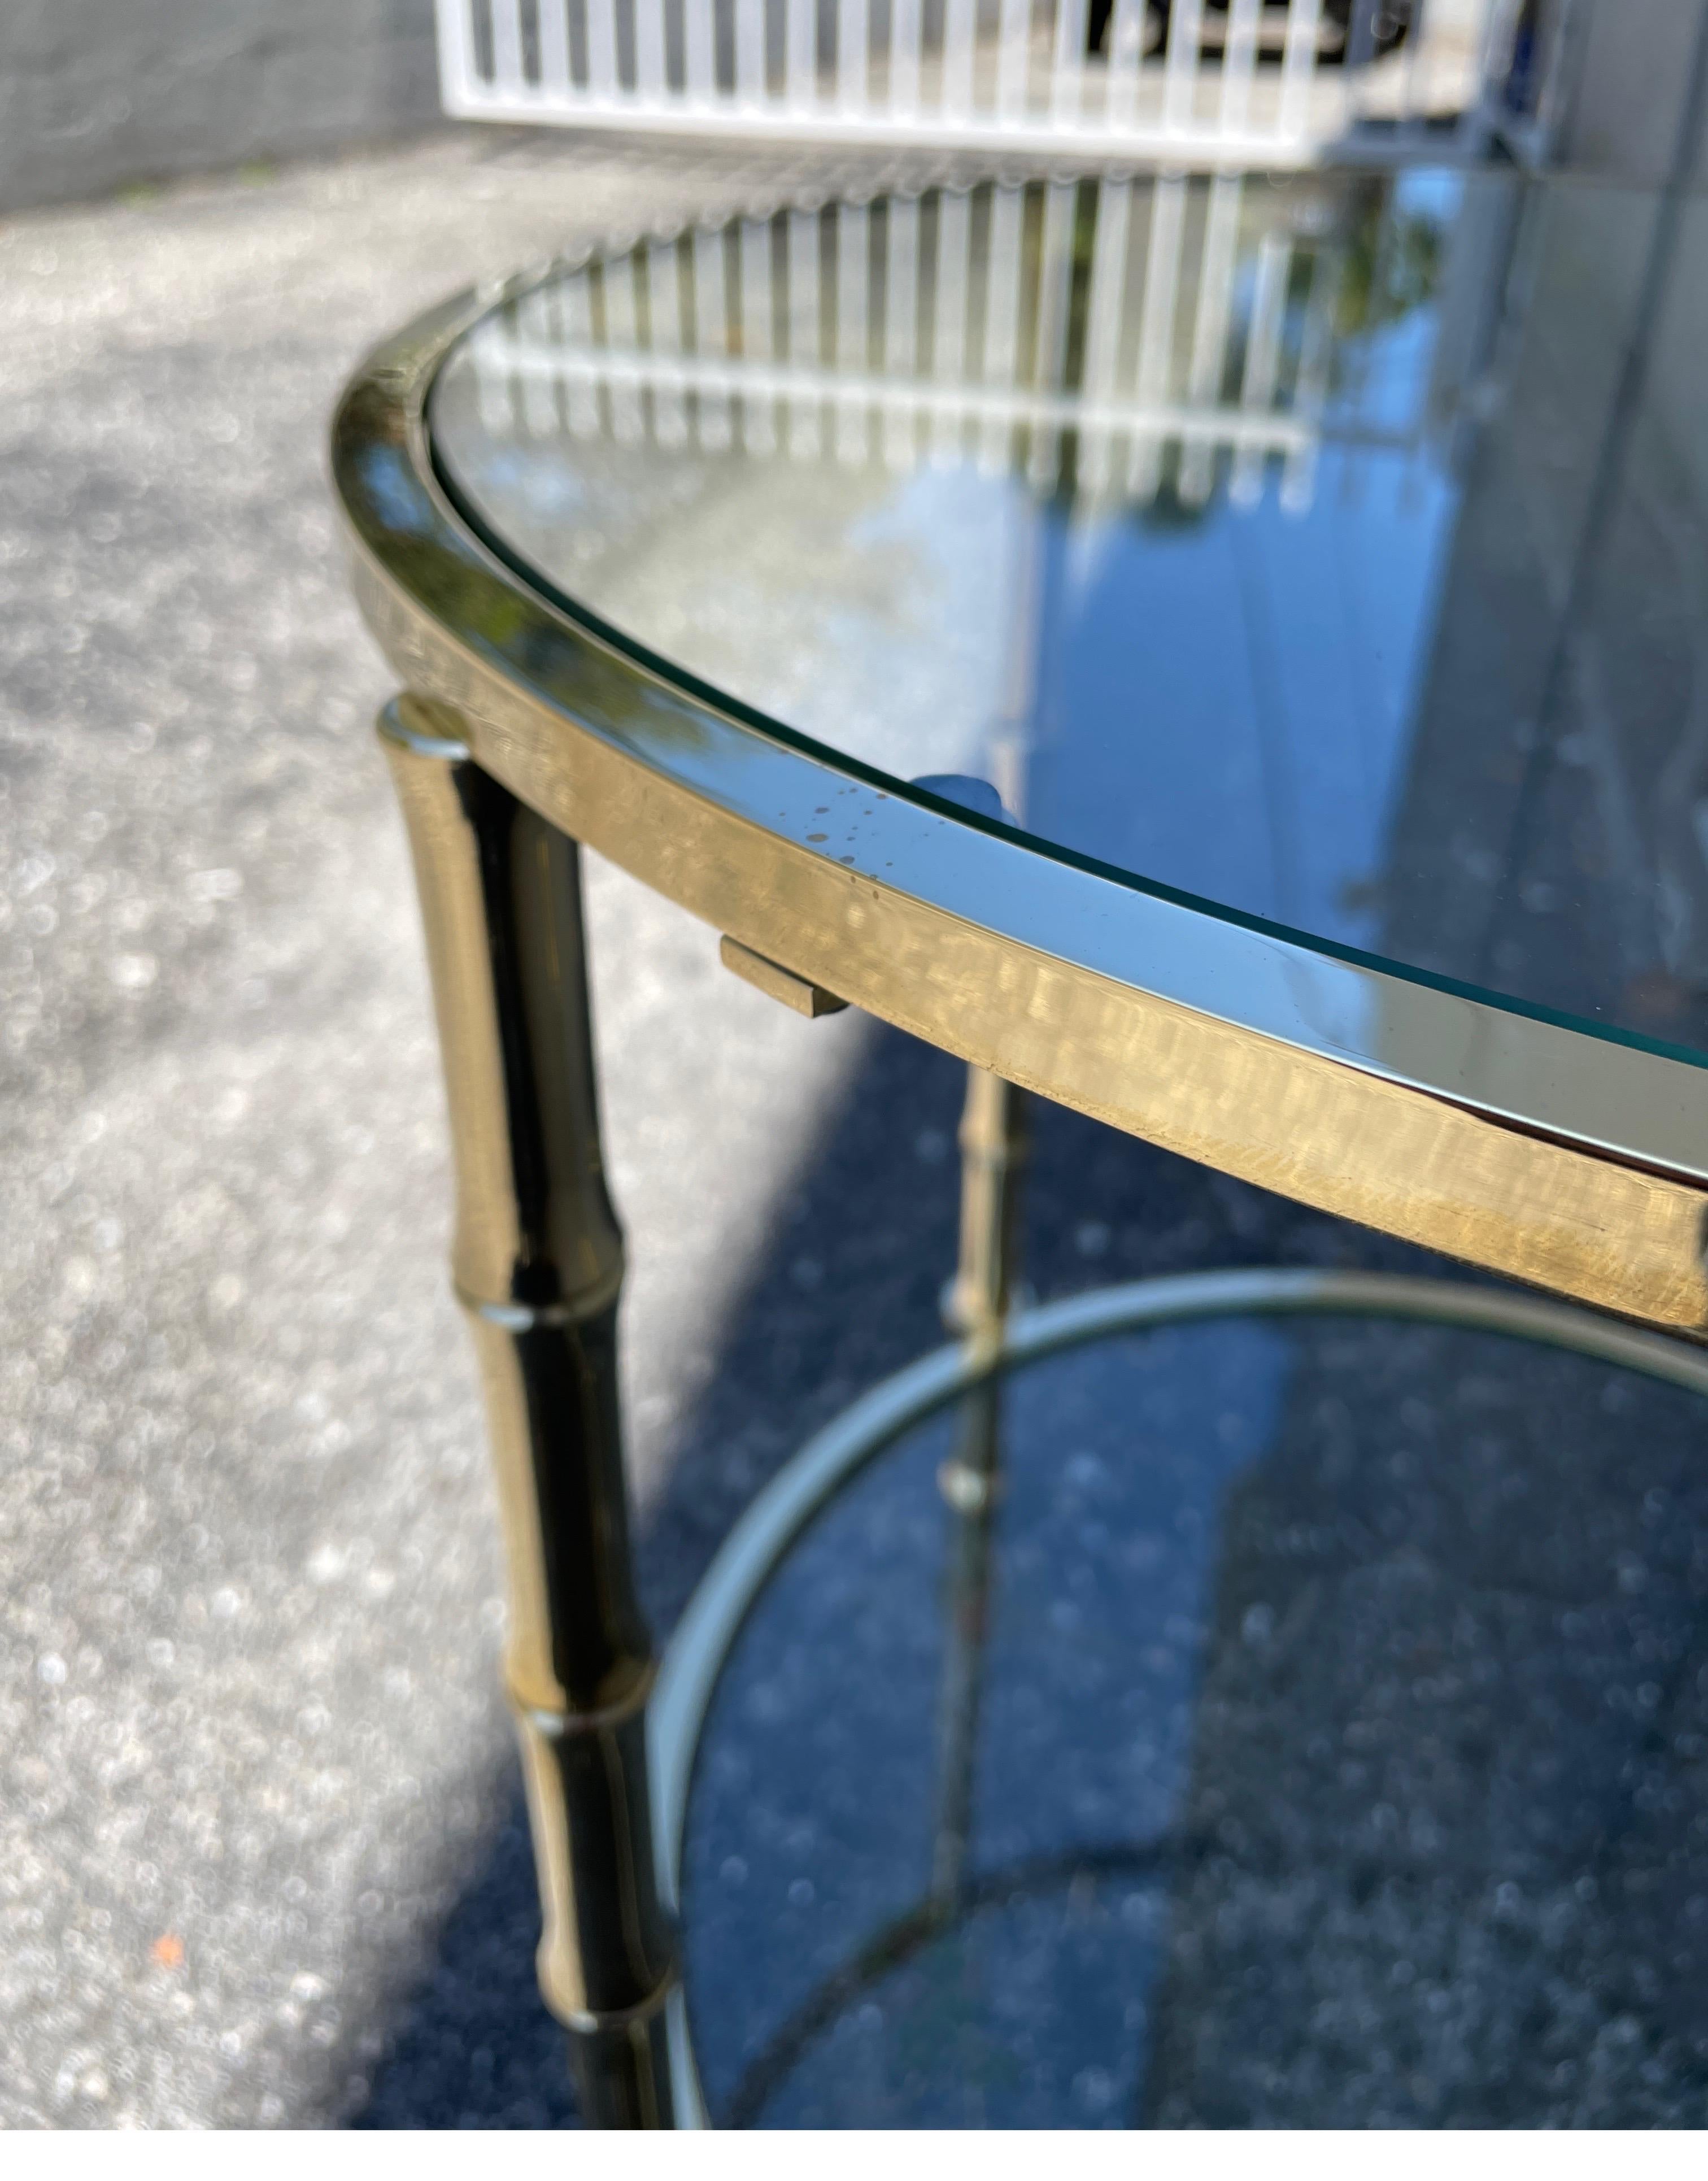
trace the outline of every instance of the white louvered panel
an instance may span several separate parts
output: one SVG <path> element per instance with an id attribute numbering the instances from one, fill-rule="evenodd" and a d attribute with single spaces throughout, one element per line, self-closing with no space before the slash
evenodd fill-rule
<path id="1" fill-rule="evenodd" d="M 1296 165 L 1344 155 L 1347 130 L 1377 128 L 1383 152 L 1475 154 L 1499 134 L 1525 158 L 1540 157 L 1562 91 L 1567 0 L 1542 16 L 1543 113 L 1534 120 L 1514 116 L 1502 102 L 1523 0 L 1413 0 L 1405 37 L 1380 55 L 1369 42 L 1368 7 L 1356 9 L 1357 65 L 1323 64 L 1332 25 L 1322 0 L 1171 0 L 1165 51 L 1145 51 L 1157 28 L 1147 0 L 1116 0 L 1103 54 L 1087 56 L 1089 0 L 435 0 L 443 101 L 449 113 L 477 118 L 741 137 L 792 136 L 887 144 L 978 144 L 1017 152 L 1059 151 L 1157 158 L 1171 166 Z M 1444 137 L 1440 122 L 1457 114 L 1457 135 Z"/>

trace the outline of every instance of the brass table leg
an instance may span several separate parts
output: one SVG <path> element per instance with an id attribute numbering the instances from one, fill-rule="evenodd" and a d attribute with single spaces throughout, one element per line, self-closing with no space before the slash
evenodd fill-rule
<path id="1" fill-rule="evenodd" d="M 602 1171 L 585 962 L 577 846 L 472 763 L 449 710 L 405 696 L 386 708 L 378 723 L 411 839 L 436 998 L 457 1176 L 454 1280 L 471 1328 L 482 1370 L 507 1552 L 511 1618 L 505 1680 L 518 1725 L 544 1918 L 537 1971 L 545 2001 L 567 2028 L 582 2118 L 592 2126 L 669 2127 L 673 2120 L 664 2007 L 677 1979 L 673 1935 L 657 1898 L 643 1716 L 654 1670 L 649 1637 L 633 1590 L 618 1402 L 615 1322 L 624 1255 Z"/>
<path id="2" fill-rule="evenodd" d="M 1024 1093 L 999 1077 L 972 1067 L 960 1133 L 962 1162 L 959 1264 L 944 1312 L 951 1329 L 961 1335 L 972 1379 L 961 1401 L 956 1451 L 945 1464 L 939 1481 L 952 1513 L 944 1671 L 939 1709 L 939 1775 L 931 1890 L 932 1902 L 945 1916 L 953 1913 L 961 1897 L 972 1823 L 978 1732 L 982 1701 L 994 1521 L 1000 1488 L 1002 1353 L 1016 1267 L 1020 1182 L 1026 1147 Z"/>

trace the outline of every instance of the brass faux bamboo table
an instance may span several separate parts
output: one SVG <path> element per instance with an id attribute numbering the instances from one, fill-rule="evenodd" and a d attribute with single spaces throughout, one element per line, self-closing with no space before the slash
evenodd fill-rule
<path id="1" fill-rule="evenodd" d="M 576 858 L 587 842 L 707 921 L 733 969 L 807 1014 L 853 1004 L 971 1063 L 956 1363 L 927 1390 L 986 1386 L 1017 1339 L 1008 1306 L 1019 1086 L 1251 1182 L 1676 1337 L 1707 1329 L 1708 750 L 1690 678 L 1702 611 L 1695 413 L 1666 345 L 1694 210 L 1687 201 L 1492 173 L 1054 178 L 755 208 L 543 268 L 434 311 L 365 362 L 339 409 L 333 454 L 363 611 L 405 687 L 380 723 L 412 838 L 439 1013 L 458 1175 L 455 1278 L 482 1359 L 510 1562 L 510 1689 L 520 1724 L 546 1921 L 540 1979 L 575 2047 L 584 2112 L 594 2121 L 667 2123 L 695 2104 L 653 1852 L 645 1727 L 654 1661 L 631 1582 L 614 1361 L 622 1248 L 601 1173 Z M 719 1576 L 662 1707 L 670 1825 L 716 1658 L 770 1557 L 853 1454 L 846 1445 L 791 1483 Z M 1691 1349 L 1551 1304 L 1448 1287 L 1391 1306 L 1507 1325 L 1708 1385 Z M 982 1488 L 975 1429 L 959 1488 L 975 1512 Z M 1606 295 L 1573 268 L 1599 235 Z"/>

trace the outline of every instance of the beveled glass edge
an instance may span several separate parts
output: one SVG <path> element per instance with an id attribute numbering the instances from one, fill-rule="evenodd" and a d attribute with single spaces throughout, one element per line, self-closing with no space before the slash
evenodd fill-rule
<path id="1" fill-rule="evenodd" d="M 1375 966 L 1092 867 L 822 750 L 658 667 L 497 555 L 446 496 L 428 448 L 425 406 L 438 366 L 464 330 L 549 268 L 455 298 L 381 346 L 352 378 L 333 426 L 333 467 L 368 619 L 412 692 L 460 707 L 479 760 L 558 822 L 741 941 L 890 1020 L 1074 1106 L 1331 1209 L 1642 1317 L 1692 1327 L 1708 1321 L 1700 1247 L 1708 1157 L 1708 1084 L 1696 1062 Z M 1159 1029 L 1170 1051 L 1219 1053 L 1217 1080 L 1159 1086 Z M 1358 1175 L 1336 1186 L 1333 1129 L 1375 1123 L 1381 1107 L 1388 1135 L 1347 1154 Z M 857 937 L 862 924 L 907 930 L 907 945 L 879 963 Z M 1428 1146 L 1429 1173 L 1381 1177 L 1387 1149 L 1403 1168 L 1408 1142 Z M 1285 1106 L 1315 1135 L 1309 1160 L 1287 1160 Z M 659 838 L 657 813 L 664 789 L 675 838 Z M 1468 1156 L 1480 1172 L 1460 1189 L 1453 1162 Z M 1248 1136 L 1255 1148 L 1225 1158 L 1217 1146 Z M 1142 1096 L 1121 1077 L 1150 1068 Z M 1275 1108 L 1236 1114 L 1242 1096 Z"/>

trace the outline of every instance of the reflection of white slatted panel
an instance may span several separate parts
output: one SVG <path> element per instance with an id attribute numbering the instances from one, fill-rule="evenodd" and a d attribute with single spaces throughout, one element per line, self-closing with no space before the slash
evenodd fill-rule
<path id="1" fill-rule="evenodd" d="M 1186 185 L 1178 176 L 1160 178 L 1153 187 L 1135 389 L 1140 406 L 1155 407 L 1165 403 L 1171 393 L 1182 245 L 1186 207 Z M 1136 434 L 1129 455 L 1128 488 L 1135 498 L 1148 500 L 1154 495 L 1161 474 L 1162 442 L 1154 433 Z"/>
<path id="2" fill-rule="evenodd" d="M 1428 406 L 1428 358 L 1379 401 L 1344 369 L 1330 400 L 1333 330 L 1349 245 L 1345 238 L 1242 228 L 1246 202 L 1237 177 L 1195 185 L 1180 177 L 939 191 L 827 213 L 807 209 L 637 245 L 632 252 L 527 295 L 471 344 L 483 417 L 494 433 L 599 434 L 720 453 L 739 442 L 751 455 L 814 459 L 826 442 L 846 465 L 976 462 L 989 473 L 1021 465 L 1038 490 L 1058 490 L 1071 449 L 1075 496 L 1089 506 L 1154 499 L 1172 461 L 1183 501 L 1206 500 L 1226 458 L 1231 497 L 1249 504 L 1278 462 L 1282 506 L 1298 513 L 1309 505 L 1320 440 L 1405 449 L 1419 444 Z M 1397 246 L 1391 212 L 1374 238 L 1377 288 Z M 1077 390 L 1067 389 L 1070 328 L 1083 325 Z M 1095 223 L 1089 264 L 1074 260 L 1076 219 Z"/>
<path id="3" fill-rule="evenodd" d="M 588 352 L 595 346 L 590 275 L 584 270 L 573 273 L 561 284 L 561 342 L 564 353 Z M 565 411 L 570 431 L 580 439 L 597 437 L 602 429 L 597 381 L 572 376 L 565 379 Z"/>
<path id="4" fill-rule="evenodd" d="M 1222 395 L 1237 260 L 1236 256 L 1242 186 L 1239 177 L 1217 176 L 1210 187 L 1198 272 L 1198 298 L 1187 386 L 1189 401 L 1197 408 L 1219 406 Z M 1180 489 L 1182 499 L 1191 505 L 1207 499 L 1214 482 L 1215 444 L 1201 439 L 1186 445 L 1181 466 Z"/>
<path id="5" fill-rule="evenodd" d="M 789 453 L 802 460 L 816 459 L 821 449 L 821 422 L 825 378 L 821 370 L 820 215 L 816 210 L 796 210 L 788 213 L 787 315 L 788 339 L 785 354 L 793 367 L 788 383 L 793 390 L 786 404 Z"/>
<path id="6" fill-rule="evenodd" d="M 681 351 L 680 254 L 675 240 L 656 240 L 647 246 L 649 347 L 662 355 L 675 356 Z M 661 383 L 654 396 L 653 433 L 660 446 L 672 447 L 682 445 L 688 437 L 686 406 L 680 389 Z"/>
<path id="7" fill-rule="evenodd" d="M 1461 149 L 1480 148 L 1500 120 L 1521 0 L 1410 0 L 1407 34 L 1395 48 L 1375 53 L 1366 30 L 1347 66 L 1342 30 L 1322 0 L 1173 0 L 1159 13 L 1145 0 L 1115 0 L 1102 52 L 1088 52 L 1088 0 L 437 0 L 442 97 L 447 112 L 469 118 L 643 130 L 1166 155 L 1173 163 L 1300 164 L 1331 153 L 1355 123 L 1370 123 L 1391 149 L 1422 141 L 1439 157 L 1444 121 L 1457 120 Z M 1524 145 L 1540 148 L 1556 90 L 1549 89 Z M 1551 34 L 1541 77 L 1554 86 L 1563 39 Z"/>
<path id="8" fill-rule="evenodd" d="M 992 193 L 980 376 L 985 384 L 1011 387 L 1017 381 L 1019 352 L 1019 312 L 1021 308 L 1022 190 L 1015 185 L 999 185 Z M 1000 473 L 1011 467 L 1012 427 L 999 419 L 988 418 L 981 435 L 979 464 L 989 473 Z"/>
<path id="9" fill-rule="evenodd" d="M 920 368 L 918 312 L 920 206 L 917 197 L 891 197 L 885 213 L 885 273 L 883 304 L 884 329 L 883 422 L 884 459 L 895 470 L 911 470 L 917 456 L 917 414 L 909 405 L 895 397 L 898 388 L 916 379 Z"/>
<path id="10" fill-rule="evenodd" d="M 1132 183 L 1123 179 L 1098 184 L 1098 206 L 1085 342 L 1083 388 L 1088 411 L 1096 417 L 1108 415 L 1116 404 L 1127 279 Z M 1111 430 L 1092 422 L 1080 434 L 1080 482 L 1094 494 L 1107 488 L 1112 472 L 1113 444 Z"/>
<path id="11" fill-rule="evenodd" d="M 693 235 L 693 264 L 695 352 L 697 356 L 721 357 L 728 355 L 732 348 L 728 304 L 727 262 L 724 235 L 719 230 L 702 229 Z M 699 443 L 710 452 L 722 451 L 731 444 L 731 409 L 727 394 L 708 389 L 701 390 L 696 408 Z"/>
<path id="12" fill-rule="evenodd" d="M 1062 387 L 1067 362 L 1067 344 L 1072 308 L 1073 213 L 1077 190 L 1071 182 L 1055 181 L 1045 187 L 1035 325 L 1033 384 L 1043 395 L 1053 395 Z M 1050 489 L 1059 477 L 1061 434 L 1053 424 L 1041 420 L 1033 426 L 1028 475 L 1035 485 Z"/>
<path id="13" fill-rule="evenodd" d="M 605 339 L 612 351 L 635 350 L 638 343 L 638 314 L 636 306 L 641 270 L 636 257 L 633 255 L 608 262 L 603 270 L 603 290 Z M 608 384 L 612 434 L 621 444 L 631 444 L 642 439 L 645 429 L 638 381 L 612 379 Z"/>
<path id="14" fill-rule="evenodd" d="M 963 192 L 949 190 L 937 198 L 937 251 L 934 306 L 931 321 L 934 376 L 951 397 L 934 408 L 933 452 L 935 459 L 946 462 L 957 459 L 962 448 L 967 411 L 955 398 L 965 384 L 970 248 L 970 197 Z"/>
<path id="15" fill-rule="evenodd" d="M 700 374 L 701 384 L 715 388 L 725 382 L 741 396 L 739 408 L 745 447 L 758 455 L 772 453 L 776 444 L 774 400 L 765 389 L 764 370 L 774 353 L 774 324 L 772 284 L 772 235 L 769 221 L 749 219 L 742 221 L 741 233 L 741 353 L 752 360 L 756 368 L 745 383 L 739 378 L 721 383 L 718 376 L 719 358 L 705 358 Z"/>
<path id="16" fill-rule="evenodd" d="M 836 349 L 837 368 L 854 381 L 864 379 L 869 373 L 870 303 L 870 218 L 865 205 L 845 205 L 837 213 Z M 853 465 L 863 462 L 868 456 L 869 407 L 850 386 L 836 406 L 836 450 L 839 459 Z"/>

